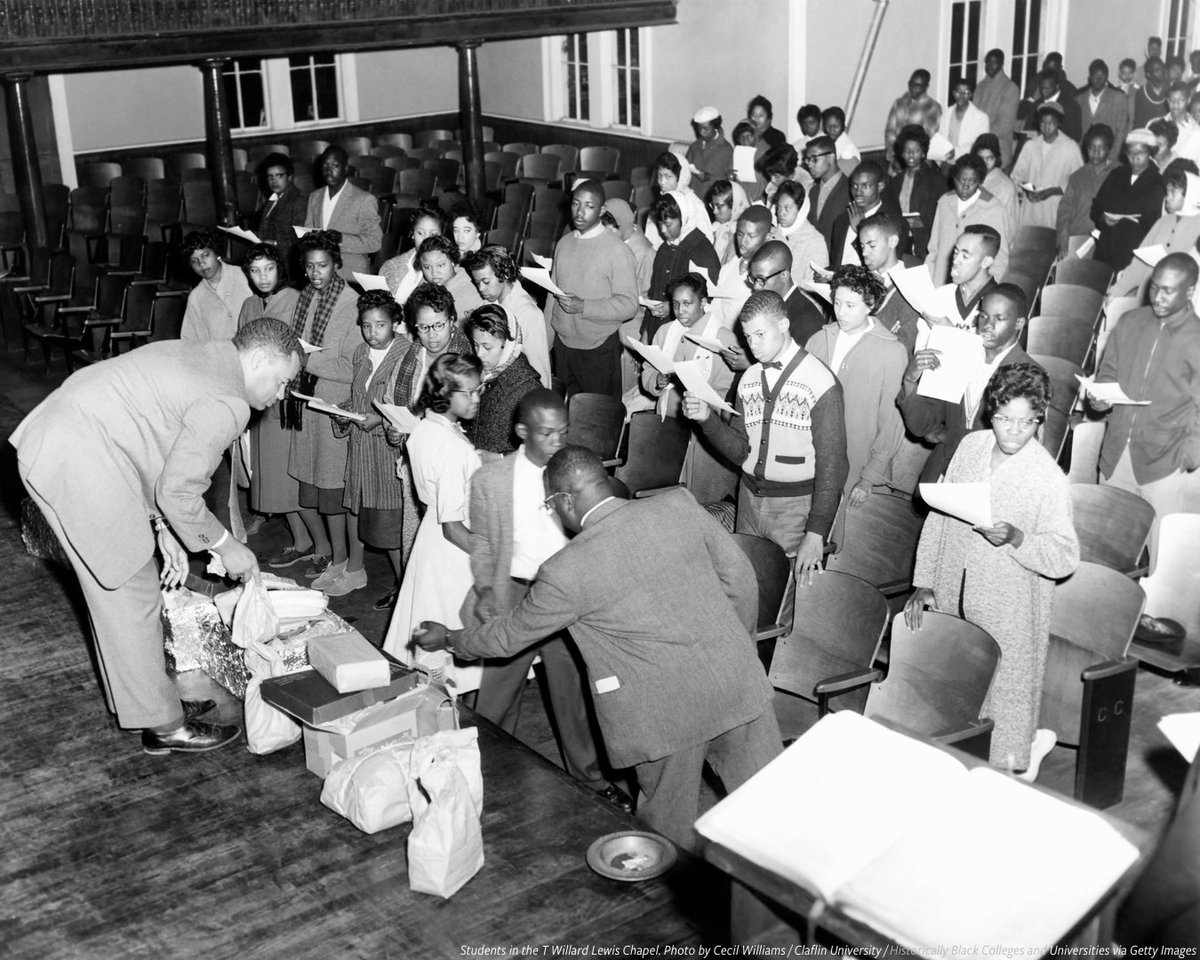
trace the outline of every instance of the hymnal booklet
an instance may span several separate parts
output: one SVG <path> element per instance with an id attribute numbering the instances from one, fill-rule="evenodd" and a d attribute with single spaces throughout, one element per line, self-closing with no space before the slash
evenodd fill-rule
<path id="1" fill-rule="evenodd" d="M 1139 851 L 1099 814 L 1059 799 L 985 765 L 970 769 L 948 752 L 892 730 L 850 711 L 827 715 L 771 763 L 700 818 L 694 826 L 701 835 L 814 893 L 819 899 L 904 946 L 929 956 L 947 943 L 1019 950 L 1024 958 L 1041 955 L 1071 930 L 1137 859 Z"/>

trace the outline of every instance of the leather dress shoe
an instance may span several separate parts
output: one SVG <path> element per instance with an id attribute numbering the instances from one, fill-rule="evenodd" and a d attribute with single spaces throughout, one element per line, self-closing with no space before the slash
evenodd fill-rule
<path id="1" fill-rule="evenodd" d="M 185 722 L 193 720 L 213 710 L 216 706 L 216 702 L 212 699 L 194 700 L 187 700 L 185 699 L 181 701 L 183 707 Z"/>
<path id="2" fill-rule="evenodd" d="M 602 790 L 596 792 L 598 796 L 630 815 L 634 813 L 635 805 L 633 799 L 615 785 L 609 784 Z"/>
<path id="3" fill-rule="evenodd" d="M 207 723 L 203 721 L 190 720 L 174 730 L 164 733 L 157 733 L 148 729 L 142 730 L 142 744 L 144 752 L 151 755 L 165 755 L 172 752 L 195 753 L 217 749 L 230 743 L 238 738 L 241 732 L 240 726 Z"/>

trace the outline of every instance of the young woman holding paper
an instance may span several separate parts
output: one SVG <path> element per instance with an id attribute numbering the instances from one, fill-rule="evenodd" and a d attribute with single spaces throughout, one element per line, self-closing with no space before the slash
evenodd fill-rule
<path id="1" fill-rule="evenodd" d="M 1036 774 L 1037 765 L 1054 743 L 1053 732 L 1037 730 L 1055 581 L 1072 573 L 1079 563 L 1079 547 L 1073 524 L 1066 476 L 1036 438 L 1051 395 L 1049 378 L 1038 364 L 1022 363 L 1002 367 L 992 376 L 985 393 L 985 417 L 992 429 L 972 432 L 961 442 L 947 470 L 946 483 L 988 483 L 990 492 L 991 526 L 975 526 L 949 515 L 929 513 L 921 534 L 913 577 L 914 591 L 904 609 L 905 622 L 919 629 L 924 607 L 963 617 L 990 632 L 1003 652 L 983 713 L 996 721 L 989 760 L 995 765 Z"/>
<path id="2" fill-rule="evenodd" d="M 460 610 L 473 581 L 469 556 L 468 495 L 470 478 L 481 464 L 479 455 L 463 431 L 462 422 L 474 419 L 480 407 L 482 364 L 476 356 L 447 353 L 435 360 L 424 380 L 417 406 L 425 414 L 408 438 L 407 449 L 415 488 L 426 508 L 382 649 L 391 655 L 412 664 L 415 655 L 409 647 L 413 632 L 423 620 L 433 620 L 455 628 L 461 627 Z M 454 663 L 446 651 L 428 653 L 417 650 L 415 663 L 436 674 L 442 673 L 458 695 L 478 688 L 481 666 Z"/>

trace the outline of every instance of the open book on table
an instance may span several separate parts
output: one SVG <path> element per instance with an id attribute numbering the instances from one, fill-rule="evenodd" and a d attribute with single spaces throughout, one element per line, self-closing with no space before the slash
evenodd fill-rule
<path id="1" fill-rule="evenodd" d="M 929 955 L 945 944 L 1021 947 L 1025 958 L 1045 952 L 1089 912 L 1138 857 L 1138 850 L 1099 815 L 1051 796 L 986 766 L 969 769 L 951 754 L 844 710 L 825 717 L 775 760 L 696 821 L 696 830 L 703 836 L 812 892 L 821 900 L 902 945 Z"/>

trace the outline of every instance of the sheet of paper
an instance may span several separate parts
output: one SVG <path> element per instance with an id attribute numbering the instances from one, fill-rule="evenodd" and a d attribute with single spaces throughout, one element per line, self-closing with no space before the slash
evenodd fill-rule
<path id="1" fill-rule="evenodd" d="M 757 179 L 754 164 L 756 151 L 754 147 L 738 145 L 734 147 L 734 170 L 739 181 L 753 182 Z"/>
<path id="2" fill-rule="evenodd" d="M 725 347 L 719 340 L 688 332 L 683 335 L 687 339 L 712 352 L 721 352 Z"/>
<path id="3" fill-rule="evenodd" d="M 919 483 L 919 489 L 922 498 L 930 508 L 965 521 L 974 526 L 992 526 L 990 496 L 990 483 L 943 483 Z"/>
<path id="4" fill-rule="evenodd" d="M 253 231 L 247 230 L 237 227 L 220 226 L 219 229 L 254 244 L 262 243 L 263 241 Z"/>
<path id="5" fill-rule="evenodd" d="M 674 373 L 677 365 L 663 350 L 656 346 L 645 344 L 631 338 L 626 338 L 626 344 L 661 373 L 669 375 Z"/>
<path id="6" fill-rule="evenodd" d="M 410 269 L 405 275 L 398 286 L 394 294 L 394 298 L 397 303 L 404 305 L 411 294 L 423 280 L 423 275 L 419 269 Z"/>
<path id="7" fill-rule="evenodd" d="M 1097 813 L 1038 790 L 991 768 L 977 767 L 941 797 L 930 794 L 928 808 L 912 820 L 904 836 L 851 879 L 834 897 L 847 914 L 866 921 L 872 929 L 923 956 L 935 956 L 952 944 L 982 945 L 1002 956 L 1040 956 L 1087 915 L 1138 858 L 1138 849 Z"/>
<path id="8" fill-rule="evenodd" d="M 1140 222 L 1141 214 L 1117 214 L 1106 212 L 1103 214 L 1107 217 L 1111 217 L 1117 220 L 1129 220 L 1136 223 Z"/>
<path id="9" fill-rule="evenodd" d="M 557 286 L 551 278 L 550 272 L 547 268 L 522 266 L 520 269 L 522 276 L 545 289 L 555 296 L 565 296 L 564 292 Z"/>
<path id="10" fill-rule="evenodd" d="M 548 271 L 552 269 L 552 258 L 533 253 L 530 258 L 539 266 Z"/>
<path id="11" fill-rule="evenodd" d="M 972 375 L 985 363 L 982 339 L 973 331 L 940 324 L 931 327 L 925 348 L 939 351 L 939 368 L 924 370 L 916 392 L 922 396 L 938 399 L 954 404 L 960 403 Z"/>
<path id="12" fill-rule="evenodd" d="M 645 296 L 639 296 L 638 300 L 639 306 L 650 308 L 661 306 L 666 301 L 658 301 Z"/>
<path id="13" fill-rule="evenodd" d="M 1153 267 L 1166 256 L 1168 252 L 1165 245 L 1160 244 L 1151 246 L 1138 248 L 1133 251 L 1135 257 Z"/>
<path id="14" fill-rule="evenodd" d="M 829 899 L 848 880 L 908 830 L 911 820 L 929 805 L 929 798 L 949 791 L 967 775 L 961 763 L 947 753 L 886 728 L 849 710 L 828 714 L 752 778 L 703 815 L 696 823 L 696 831 L 754 862 Z M 878 816 L 878 790 L 886 782 L 888 816 Z"/>
<path id="15" fill-rule="evenodd" d="M 318 412 L 361 422 L 366 420 L 365 415 L 351 412 L 313 396 L 303 394 L 294 390 L 290 392 L 294 398 L 306 401 L 308 408 Z"/>
<path id="16" fill-rule="evenodd" d="M 294 225 L 293 229 L 297 237 L 301 238 L 316 228 Z"/>
<path id="17" fill-rule="evenodd" d="M 708 269 L 700 266 L 700 265 L 693 261 L 689 261 L 688 270 L 691 273 L 695 273 L 706 279 L 706 281 L 710 283 L 715 282 Z"/>
<path id="18" fill-rule="evenodd" d="M 735 410 L 711 387 L 703 370 L 700 361 L 695 359 L 687 361 L 679 361 L 674 364 L 675 373 L 687 391 L 713 408 L 725 412 L 736 414 Z"/>
<path id="19" fill-rule="evenodd" d="M 323 346 L 316 346 L 307 342 L 299 337 L 299 341 L 306 355 L 321 351 L 327 349 Z"/>
<path id="20" fill-rule="evenodd" d="M 713 299 L 726 299 L 743 301 L 748 299 L 751 291 L 744 283 L 736 286 L 726 287 L 709 287 L 709 296 Z"/>
<path id="21" fill-rule="evenodd" d="M 929 149 L 927 153 L 928 157 L 936 161 L 940 161 L 951 158 L 955 152 L 953 143 L 938 131 L 931 136 Z"/>
<path id="22" fill-rule="evenodd" d="M 1074 256 L 1081 259 L 1089 258 L 1095 246 L 1098 239 L 1098 231 L 1093 231 L 1091 235 L 1076 249 Z"/>
<path id="23" fill-rule="evenodd" d="M 375 399 L 372 404 L 385 418 L 392 427 L 403 433 L 411 433 L 419 421 L 418 417 L 407 408 L 399 405 L 384 403 Z"/>
<path id="24" fill-rule="evenodd" d="M 1139 401 L 1129 398 L 1117 382 L 1095 382 L 1094 378 L 1081 376 L 1076 374 L 1076 378 L 1080 381 L 1082 388 L 1094 399 L 1116 405 L 1148 405 L 1152 402 L 1148 400 Z"/>
<path id="25" fill-rule="evenodd" d="M 1200 750 L 1200 712 L 1168 714 L 1159 720 L 1157 726 L 1188 763 L 1193 761 Z"/>
<path id="26" fill-rule="evenodd" d="M 812 293 L 821 298 L 827 303 L 832 304 L 832 291 L 830 283 L 819 282 L 810 283 L 810 289 Z"/>
<path id="27" fill-rule="evenodd" d="M 928 312 L 934 303 L 936 288 L 927 267 L 922 264 L 908 269 L 899 263 L 888 271 L 888 275 L 906 301 L 919 313 Z"/>
<path id="28" fill-rule="evenodd" d="M 391 292 L 385 279 L 380 276 L 360 273 L 352 270 L 352 277 L 364 291 L 375 290 L 379 290 Z"/>

